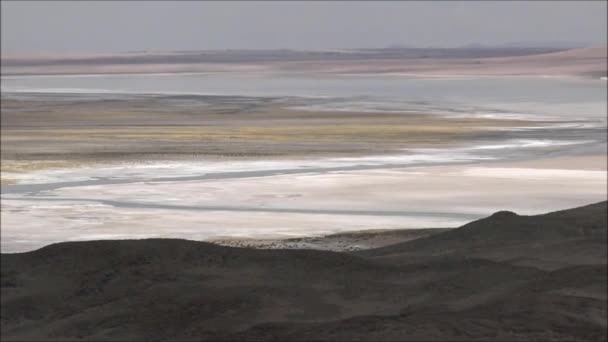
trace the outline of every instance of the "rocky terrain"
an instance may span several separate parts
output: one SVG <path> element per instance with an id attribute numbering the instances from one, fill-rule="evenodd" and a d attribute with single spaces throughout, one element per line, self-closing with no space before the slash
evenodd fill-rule
<path id="1" fill-rule="evenodd" d="M 2 340 L 123 340 L 406 340 L 485 340 L 599 341 L 607 339 L 606 264 L 607 202 L 536 216 L 522 216 L 508 212 L 501 212 L 458 228 L 379 248 L 352 252 L 238 248 L 193 241 L 165 239 L 71 242 L 54 244 L 32 252 L 2 255 L 1 284 L 1 322 Z"/>

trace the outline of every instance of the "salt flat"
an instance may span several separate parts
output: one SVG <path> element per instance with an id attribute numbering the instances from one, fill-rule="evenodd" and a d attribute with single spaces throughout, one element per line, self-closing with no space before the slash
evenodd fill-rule
<path id="1" fill-rule="evenodd" d="M 175 237 L 202 240 L 225 238 L 278 238 L 316 236 L 355 230 L 455 227 L 503 208 L 525 215 L 539 214 L 551 208 L 568 207 L 605 199 L 607 195 L 607 170 L 578 170 L 549 168 L 519 167 L 478 163 L 463 165 L 324 172 L 304 172 L 297 174 L 186 181 L 152 181 L 115 184 L 68 186 L 33 194 L 25 193 L 3 195 L 3 250 L 10 251 L 30 250 L 56 241 L 119 238 Z"/>
<path id="2" fill-rule="evenodd" d="M 411 79 L 394 76 L 276 76 L 254 74 L 232 75 L 53 76 L 3 78 L 3 90 L 2 115 L 2 251 L 27 251 L 58 241 L 123 238 L 174 237 L 200 240 L 245 238 L 262 239 L 314 236 L 361 230 L 456 227 L 499 210 L 512 210 L 525 216 L 605 200 L 606 191 L 605 83 L 586 79 Z M 122 88 L 113 93 L 95 93 L 95 86 L 112 87 L 119 80 Z M 65 93 L 66 89 L 79 89 L 77 93 Z M 215 91 L 223 95 L 200 95 Z"/>

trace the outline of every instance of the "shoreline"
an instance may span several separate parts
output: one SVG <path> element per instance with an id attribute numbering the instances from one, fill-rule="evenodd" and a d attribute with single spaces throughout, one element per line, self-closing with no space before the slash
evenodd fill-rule
<path id="1" fill-rule="evenodd" d="M 423 73 L 393 72 L 379 72 L 375 71 L 352 73 L 320 73 L 316 74 L 308 71 L 285 71 L 263 70 L 248 71 L 235 70 L 231 71 L 190 71 L 156 72 L 145 71 L 137 72 L 129 72 L 87 73 L 43 73 L 39 74 L 33 73 L 3 73 L 1 78 L 11 79 L 26 78 L 63 77 L 92 77 L 115 76 L 195 76 L 233 74 L 237 74 L 241 75 L 246 74 L 279 76 L 302 75 L 310 75 L 320 77 L 370 77 L 379 76 L 401 78 L 441 80 L 457 80 L 493 78 L 499 79 L 503 78 L 524 79 L 548 79 L 582 81 L 603 81 L 607 80 L 607 76 L 595 76 L 583 74 L 495 74 L 489 73 L 485 74 L 463 73 L 445 74 Z M 3 93 L 42 93 L 44 92 L 7 90 Z M 172 95 L 169 93 L 132 93 L 135 95 Z M 60 92 L 48 92 L 51 94 L 64 94 Z M 212 95 L 214 94 L 193 94 L 184 95 Z M 120 93 L 103 92 L 109 94 L 124 94 Z M 95 94 L 93 93 L 82 93 L 85 94 Z"/>
<path id="2" fill-rule="evenodd" d="M 152 72 L 172 73 L 181 72 L 241 72 L 245 71 L 302 72 L 316 71 L 320 74 L 387 73 L 401 73 L 431 75 L 436 74 L 505 75 L 568 75 L 583 76 L 588 75 L 602 77 L 606 77 L 606 47 L 595 48 L 563 49 L 548 50 L 543 53 L 532 51 L 525 53 L 520 49 L 519 54 L 498 49 L 488 55 L 493 50 L 465 49 L 446 50 L 437 55 L 437 50 L 430 57 L 426 54 L 434 49 L 429 49 L 421 54 L 426 49 L 402 49 L 392 50 L 396 55 L 385 54 L 391 50 L 372 50 L 367 53 L 356 52 L 355 59 L 352 53 L 333 56 L 317 55 L 310 51 L 299 52 L 294 55 L 283 55 L 266 51 L 265 57 L 251 55 L 252 51 L 218 52 L 200 55 L 193 60 L 189 53 L 149 54 L 134 55 L 124 54 L 116 54 L 99 58 L 91 56 L 72 59 L 59 56 L 36 59 L 20 58 L 3 58 L 2 74 L 6 75 L 19 73 L 24 74 L 49 73 L 62 74 L 91 73 L 91 69 L 101 74 Z M 163 56 L 163 62 L 159 63 L 157 56 Z M 130 60 L 129 64 L 121 64 L 126 59 Z"/>

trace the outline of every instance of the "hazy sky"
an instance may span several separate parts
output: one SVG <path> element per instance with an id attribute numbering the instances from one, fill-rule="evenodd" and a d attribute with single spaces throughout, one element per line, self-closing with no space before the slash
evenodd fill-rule
<path id="1" fill-rule="evenodd" d="M 441 2 L 437 1 L 415 2 L 223 2 L 130 2 L 106 1 L 96 2 L 10 1 L 2 0 L 2 53 L 31 52 L 103 52 L 147 50 L 214 49 L 239 48 L 280 48 L 313 49 L 369 47 L 383 47 L 396 44 L 423 46 L 454 46 L 474 43 L 497 44 L 516 42 L 560 41 L 575 42 L 587 45 L 606 45 L 606 1 L 503 1 Z"/>

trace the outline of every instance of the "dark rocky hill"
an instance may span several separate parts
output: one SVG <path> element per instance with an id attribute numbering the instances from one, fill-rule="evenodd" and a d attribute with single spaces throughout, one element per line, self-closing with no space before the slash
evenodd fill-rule
<path id="1" fill-rule="evenodd" d="M 485 340 L 599 341 L 607 339 L 606 266 L 606 202 L 570 210 L 529 217 L 502 212 L 456 229 L 395 245 L 357 253 L 340 253 L 309 250 L 265 250 L 225 247 L 203 242 L 165 239 L 75 242 L 54 244 L 32 252 L 1 255 L 1 321 L 2 341 L 27 340 L 63 341 L 68 340 L 389 340 Z"/>

